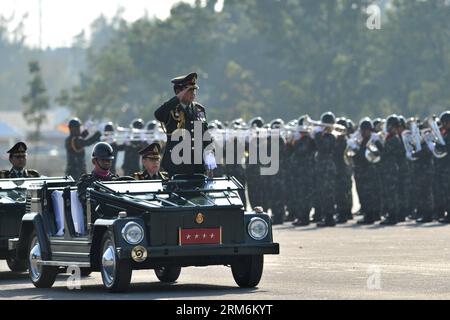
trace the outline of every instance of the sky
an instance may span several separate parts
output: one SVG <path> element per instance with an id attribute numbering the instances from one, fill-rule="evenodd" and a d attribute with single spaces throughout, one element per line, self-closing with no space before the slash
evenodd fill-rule
<path id="1" fill-rule="evenodd" d="M 133 21 L 143 16 L 146 9 L 149 17 L 156 17 L 163 20 L 169 16 L 171 7 L 180 0 L 0 0 L 0 15 L 9 18 L 14 14 L 14 18 L 10 26 L 14 27 L 26 13 L 27 15 L 25 22 L 25 34 L 27 38 L 26 44 L 37 48 L 39 44 L 39 1 L 42 3 L 42 48 L 53 47 L 71 46 L 74 36 L 80 33 L 84 29 L 87 33 L 90 23 L 102 14 L 108 17 L 113 17 L 119 6 L 125 7 L 124 18 L 129 21 Z M 186 2 L 193 4 L 196 0 L 182 0 Z"/>

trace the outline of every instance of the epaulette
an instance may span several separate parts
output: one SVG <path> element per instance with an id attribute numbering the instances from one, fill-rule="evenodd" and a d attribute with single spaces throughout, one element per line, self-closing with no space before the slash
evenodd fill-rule
<path id="1" fill-rule="evenodd" d="M 200 104 L 196 102 L 195 103 L 195 107 L 196 107 L 198 111 L 202 111 L 203 112 L 205 111 L 205 107 L 204 107 Z"/>
<path id="2" fill-rule="evenodd" d="M 136 180 L 144 180 L 144 176 L 142 172 L 136 172 L 131 176 Z"/>
<path id="3" fill-rule="evenodd" d="M 169 180 L 169 176 L 168 172 L 160 171 L 159 173 L 162 179 L 165 180 Z"/>
<path id="4" fill-rule="evenodd" d="M 31 169 L 27 169 L 27 172 L 30 177 L 40 177 L 40 175 L 38 171 Z"/>

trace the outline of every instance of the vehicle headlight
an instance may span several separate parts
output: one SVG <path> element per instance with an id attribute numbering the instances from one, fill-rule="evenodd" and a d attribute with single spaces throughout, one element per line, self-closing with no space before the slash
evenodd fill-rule
<path id="1" fill-rule="evenodd" d="M 139 243 L 143 240 L 144 236 L 144 231 L 143 229 L 138 223 L 134 222 L 128 222 L 122 229 L 122 236 L 126 242 L 127 241 L 130 244 L 134 245 Z"/>
<path id="2" fill-rule="evenodd" d="M 268 226 L 267 222 L 260 218 L 254 218 L 251 219 L 248 225 L 248 232 L 251 237 L 256 240 L 261 240 L 265 238 L 267 236 L 268 232 Z"/>

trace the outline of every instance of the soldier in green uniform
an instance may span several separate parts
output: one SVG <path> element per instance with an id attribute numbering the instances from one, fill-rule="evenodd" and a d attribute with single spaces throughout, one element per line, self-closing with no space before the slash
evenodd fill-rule
<path id="1" fill-rule="evenodd" d="M 158 108 L 155 112 L 155 118 L 160 121 L 165 129 L 167 137 L 167 143 L 162 161 L 162 168 L 167 171 L 170 177 L 176 174 L 205 174 L 207 165 L 204 160 L 203 153 L 204 149 L 213 142 L 211 138 L 205 139 L 203 136 L 208 129 L 205 108 L 200 104 L 194 101 L 196 93 L 199 88 L 197 84 L 197 73 L 190 73 L 190 74 L 178 77 L 171 80 L 175 94 L 175 96 Z M 179 143 L 187 143 L 190 147 L 190 155 L 183 155 L 183 149 L 178 154 L 172 155 L 173 148 Z M 190 141 L 183 141 L 187 138 L 182 134 L 181 141 L 177 139 L 172 139 L 172 135 L 178 129 L 184 129 L 188 131 Z M 199 123 L 201 128 L 201 136 L 194 136 L 194 128 L 196 123 Z M 177 156 L 181 158 L 180 164 L 173 163 Z M 194 148 L 196 140 L 200 148 Z M 184 162 L 184 156 L 190 159 Z M 196 158 L 195 154 L 200 155 L 200 159 Z"/>
<path id="2" fill-rule="evenodd" d="M 86 129 L 81 133 L 81 122 L 78 118 L 74 118 L 70 120 L 68 126 L 70 131 L 70 135 L 66 138 L 65 142 L 66 154 L 67 158 L 66 175 L 71 176 L 76 180 L 86 173 L 85 151 L 85 147 L 92 145 L 100 140 L 101 133 L 98 130 L 92 137 L 88 138 L 89 133 Z"/>
<path id="3" fill-rule="evenodd" d="M 160 171 L 161 147 L 159 143 L 153 143 L 140 150 L 139 153 L 142 157 L 142 164 L 145 169 L 141 172 L 137 172 L 133 174 L 133 178 L 137 180 L 164 180 L 168 179 L 167 173 Z"/>
<path id="4" fill-rule="evenodd" d="M 29 178 L 38 177 L 41 175 L 35 170 L 25 168 L 27 163 L 27 145 L 23 142 L 17 142 L 11 149 L 6 152 L 9 153 L 9 160 L 13 167 L 9 170 L 0 171 L 0 179 L 15 178 Z"/>
<path id="5" fill-rule="evenodd" d="M 395 225 L 398 221 L 398 216 L 399 204 L 398 200 L 399 194 L 398 195 L 399 185 L 399 162 L 404 158 L 404 148 L 398 134 L 398 130 L 400 125 L 400 121 L 396 115 L 392 115 L 387 118 L 386 123 L 387 133 L 384 146 L 381 151 L 381 161 L 380 166 L 382 175 L 383 191 L 383 198 L 386 204 L 386 218 L 380 223 L 384 225 Z"/>
<path id="6" fill-rule="evenodd" d="M 334 218 L 335 210 L 335 195 L 336 173 L 336 168 L 333 156 L 335 152 L 336 142 L 335 136 L 331 133 L 332 129 L 330 128 L 317 127 L 314 135 L 315 143 L 317 148 L 317 152 L 315 160 L 316 170 L 316 202 L 315 200 L 316 211 L 318 211 L 319 215 L 315 217 L 318 218 L 317 227 L 335 226 L 336 223 Z M 335 115 L 329 111 L 321 115 L 321 123 L 331 125 L 335 123 Z"/>

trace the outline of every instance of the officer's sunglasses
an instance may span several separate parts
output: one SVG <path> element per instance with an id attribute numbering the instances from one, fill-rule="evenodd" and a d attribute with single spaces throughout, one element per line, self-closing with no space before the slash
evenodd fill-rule
<path id="1" fill-rule="evenodd" d="M 13 155 L 14 158 L 19 159 L 26 159 L 26 156 L 24 155 Z"/>

